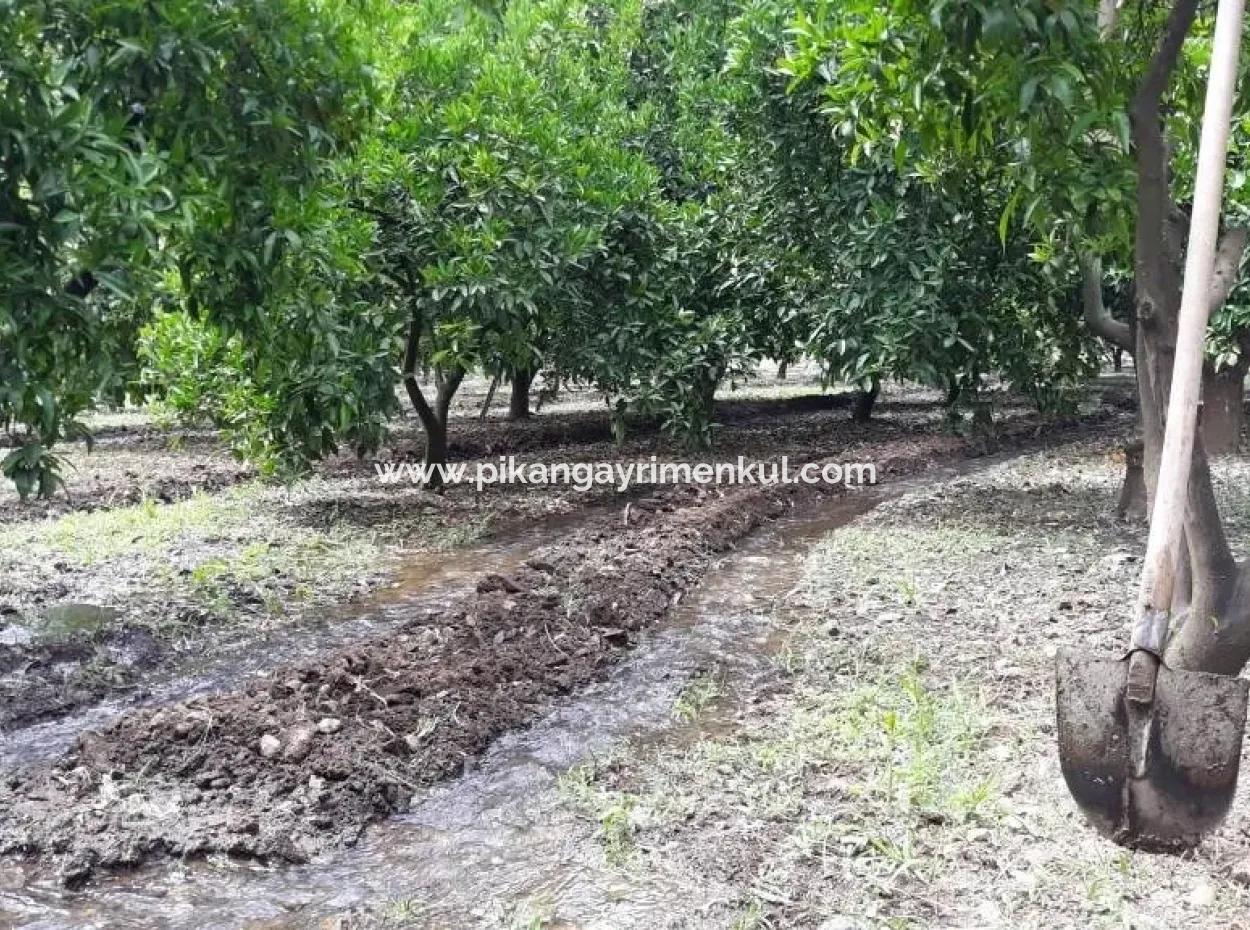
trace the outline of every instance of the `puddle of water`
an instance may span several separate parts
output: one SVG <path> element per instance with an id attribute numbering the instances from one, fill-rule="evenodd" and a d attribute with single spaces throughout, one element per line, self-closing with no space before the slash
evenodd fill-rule
<path id="1" fill-rule="evenodd" d="M 153 865 L 126 874 L 105 877 L 77 894 L 27 874 L 0 878 L 0 925 L 30 929 L 97 928 L 112 930 L 305 929 L 355 906 L 398 900 L 408 901 L 405 926 L 439 928 L 524 926 L 525 907 L 533 907 L 552 921 L 545 926 L 626 930 L 672 926 L 676 916 L 698 913 L 730 890 L 654 881 L 644 886 L 605 865 L 592 825 L 581 820 L 562 797 L 558 779 L 572 767 L 629 741 L 690 740 L 692 727 L 675 718 L 673 705 L 692 676 L 713 668 L 726 687 L 706 726 L 732 726 L 733 694 L 749 692 L 777 672 L 772 658 L 781 642 L 771 621 L 772 606 L 798 582 L 805 553 L 813 541 L 917 485 L 993 464 L 987 461 L 829 500 L 807 514 L 793 514 L 768 524 L 715 566 L 692 596 L 606 680 L 587 688 L 532 727 L 499 738 L 468 774 L 428 790 L 407 813 L 372 827 L 358 845 L 310 865 L 269 867 L 224 859 Z"/>

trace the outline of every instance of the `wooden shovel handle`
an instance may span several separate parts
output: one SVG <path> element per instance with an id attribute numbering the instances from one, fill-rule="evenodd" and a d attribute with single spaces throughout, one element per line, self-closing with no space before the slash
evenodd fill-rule
<path id="1" fill-rule="evenodd" d="M 1199 401 L 1227 152 L 1245 0 L 1219 0 L 1201 133 L 1192 217 L 1190 224 L 1174 364 L 1155 499 L 1152 508 L 1149 537 L 1137 607 L 1138 617 L 1145 617 L 1151 609 L 1166 612 L 1170 609 L 1186 507 Z"/>

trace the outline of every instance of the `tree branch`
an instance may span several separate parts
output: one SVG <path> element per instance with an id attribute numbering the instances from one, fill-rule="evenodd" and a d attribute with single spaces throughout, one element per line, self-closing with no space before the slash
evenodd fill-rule
<path id="1" fill-rule="evenodd" d="M 1102 293 L 1103 282 L 1101 261 L 1099 257 L 1083 253 L 1078 260 L 1082 277 L 1082 300 L 1084 320 L 1092 332 L 1119 347 L 1131 353 L 1134 348 L 1131 329 L 1128 323 L 1115 319 L 1106 308 Z"/>
<path id="2" fill-rule="evenodd" d="M 1195 583 L 1222 583 L 1235 576 L 1236 566 L 1223 527 L 1213 489 L 1208 461 L 1200 441 L 1194 447 L 1185 524 L 1185 531 Z"/>
<path id="3" fill-rule="evenodd" d="M 419 348 L 421 325 L 420 314 L 414 309 L 409 325 L 401 374 L 406 392 L 414 409 L 429 434 L 431 422 L 437 422 L 436 416 L 423 394 L 417 376 L 417 367 L 419 360 Z"/>
<path id="4" fill-rule="evenodd" d="M 1162 38 L 1150 62 L 1146 73 L 1133 99 L 1132 106 L 1133 115 L 1153 116 L 1158 113 L 1161 99 L 1169 84 L 1171 75 L 1179 58 L 1179 54 L 1197 12 L 1200 0 L 1177 0 L 1167 20 Z M 1151 128 L 1162 132 L 1156 119 Z"/>
<path id="5" fill-rule="evenodd" d="M 451 402 L 466 372 L 464 368 L 456 365 L 445 373 L 439 382 L 437 395 L 435 412 L 440 422 L 445 425 L 448 419 Z"/>
<path id="6" fill-rule="evenodd" d="M 1119 0 L 1100 0 L 1097 18 L 1097 24 L 1100 35 L 1105 39 L 1115 27 L 1118 18 L 1119 8 Z"/>

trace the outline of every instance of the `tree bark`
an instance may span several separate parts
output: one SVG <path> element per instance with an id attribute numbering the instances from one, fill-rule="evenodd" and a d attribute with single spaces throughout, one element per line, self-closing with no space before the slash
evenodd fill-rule
<path id="1" fill-rule="evenodd" d="M 1171 384 L 1181 292 L 1181 263 L 1188 218 L 1171 199 L 1168 168 L 1169 148 L 1164 137 L 1161 104 L 1198 6 L 1198 0 L 1175 0 L 1164 33 L 1133 100 L 1130 113 L 1137 166 L 1137 222 L 1134 245 L 1135 303 L 1135 355 L 1145 456 L 1144 471 L 1150 505 L 1154 505 L 1166 410 Z M 1236 674 L 1250 657 L 1250 572 L 1233 561 L 1216 504 L 1206 455 L 1200 435 L 1194 448 L 1179 565 L 1170 606 L 1173 611 L 1172 634 L 1166 653 L 1166 662 L 1175 667 Z M 1218 241 L 1215 274 L 1209 294 L 1212 308 L 1223 304 L 1232 286 L 1246 239 L 1243 230 L 1227 230 Z"/>
<path id="2" fill-rule="evenodd" d="M 517 369 L 512 372 L 512 380 L 509 407 L 509 418 L 513 420 L 527 419 L 530 415 L 530 390 L 534 376 L 533 369 Z"/>
<path id="3" fill-rule="evenodd" d="M 488 389 L 487 395 L 479 412 L 479 420 L 483 421 L 486 419 L 501 377 L 500 372 L 497 371 L 493 377 Z"/>
<path id="4" fill-rule="evenodd" d="M 1209 455 L 1221 455 L 1239 452 L 1245 419 L 1244 408 L 1245 380 L 1248 365 L 1240 360 L 1236 365 L 1228 367 L 1217 372 L 1209 369 L 1204 372 L 1203 399 L 1200 426 L 1203 447 Z"/>
<path id="5" fill-rule="evenodd" d="M 702 410 L 709 421 L 713 418 L 715 407 L 715 394 L 719 384 L 720 378 L 718 374 L 716 377 L 708 377 L 699 388 Z"/>
<path id="6" fill-rule="evenodd" d="M 1132 349 L 1132 334 L 1130 324 L 1123 321 L 1116 320 L 1105 306 L 1102 291 L 1103 279 L 1101 259 L 1092 255 L 1082 255 L 1079 260 L 1082 278 L 1082 308 L 1085 321 L 1091 331 L 1111 343 L 1115 350 Z M 1117 371 L 1119 370 L 1117 353 Z"/>
<path id="7" fill-rule="evenodd" d="M 1146 484 L 1143 465 L 1144 455 L 1143 444 L 1138 441 L 1126 445 L 1124 449 L 1125 459 L 1125 475 L 1117 508 L 1117 517 L 1124 521 L 1141 521 L 1147 517 L 1147 499 Z"/>
<path id="8" fill-rule="evenodd" d="M 783 359 L 777 364 L 776 381 L 785 381 L 787 377 L 788 367 L 788 360 Z"/>
<path id="9" fill-rule="evenodd" d="M 852 418 L 855 423 L 870 423 L 875 403 L 879 394 L 880 386 L 879 379 L 873 378 L 868 389 L 859 391 L 856 396 L 852 410 Z"/>

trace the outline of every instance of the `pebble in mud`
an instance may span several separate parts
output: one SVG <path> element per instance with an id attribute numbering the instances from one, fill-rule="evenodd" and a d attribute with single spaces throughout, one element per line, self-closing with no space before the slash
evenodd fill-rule
<path id="1" fill-rule="evenodd" d="M 265 734 L 260 738 L 258 748 L 262 757 L 269 759 L 276 757 L 281 750 L 282 746 L 280 740 L 275 736 L 271 734 Z"/>
<path id="2" fill-rule="evenodd" d="M 317 725 L 317 729 L 321 734 L 331 735 L 339 732 L 342 728 L 342 723 L 340 719 L 331 717 L 327 717 L 320 720 Z"/>
<path id="3" fill-rule="evenodd" d="M 283 756 L 283 760 L 295 762 L 303 761 L 311 752 L 314 730 L 310 727 L 296 727 L 289 732 Z"/>

